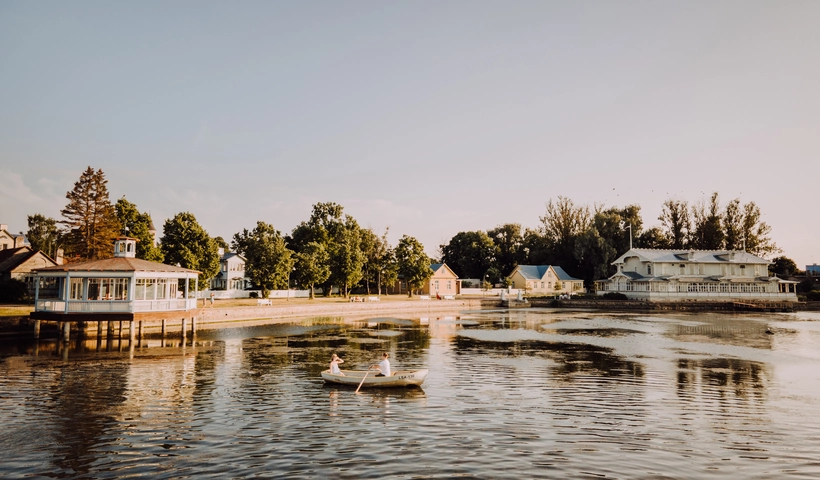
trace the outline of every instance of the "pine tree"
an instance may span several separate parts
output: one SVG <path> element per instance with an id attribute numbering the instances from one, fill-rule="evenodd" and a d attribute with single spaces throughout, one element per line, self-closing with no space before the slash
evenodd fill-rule
<path id="1" fill-rule="evenodd" d="M 101 169 L 95 171 L 89 166 L 65 197 L 70 201 L 61 212 L 65 220 L 61 221 L 67 229 L 66 247 L 70 255 L 82 259 L 97 259 L 110 257 L 113 253 L 113 243 L 119 232 L 119 225 L 114 208 L 110 201 L 105 176 Z"/>

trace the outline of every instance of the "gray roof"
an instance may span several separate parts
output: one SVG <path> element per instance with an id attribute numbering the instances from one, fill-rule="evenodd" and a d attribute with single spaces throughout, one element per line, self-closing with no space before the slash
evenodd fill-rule
<path id="1" fill-rule="evenodd" d="M 549 265 L 519 265 L 517 268 L 519 272 L 525 279 L 532 280 L 539 280 L 543 278 L 547 271 L 551 266 Z M 559 280 L 568 281 L 579 281 L 582 279 L 575 278 L 566 273 L 560 266 L 553 266 L 552 267 L 556 274 Z"/>
<path id="2" fill-rule="evenodd" d="M 771 262 L 755 255 L 744 251 L 712 250 L 682 250 L 660 249 L 649 249 L 633 248 L 626 252 L 612 263 L 614 265 L 624 262 L 627 257 L 637 256 L 641 261 L 662 263 L 678 263 L 682 262 L 703 263 L 708 263 L 763 264 L 768 266 Z M 688 259 L 690 253 L 692 258 Z"/>

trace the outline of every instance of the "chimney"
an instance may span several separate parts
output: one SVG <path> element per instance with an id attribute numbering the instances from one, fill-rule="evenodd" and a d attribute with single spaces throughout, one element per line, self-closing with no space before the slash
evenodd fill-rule
<path id="1" fill-rule="evenodd" d="M 3 230 L 7 231 L 8 229 L 8 225 L 6 224 L 0 224 L 0 231 L 4 231 Z"/>
<path id="2" fill-rule="evenodd" d="M 59 265 L 63 265 L 64 263 L 64 249 L 62 248 L 58 248 L 56 252 L 55 259 L 56 264 Z"/>
<path id="3" fill-rule="evenodd" d="M 219 247 L 218 250 L 218 254 L 220 258 L 224 256 L 225 252 L 223 247 Z"/>

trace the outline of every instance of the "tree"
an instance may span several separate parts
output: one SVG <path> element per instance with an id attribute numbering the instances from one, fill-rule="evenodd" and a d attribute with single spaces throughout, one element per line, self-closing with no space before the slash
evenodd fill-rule
<path id="1" fill-rule="evenodd" d="M 55 257 L 60 244 L 60 232 L 55 219 L 39 214 L 27 216 L 28 230 L 26 234 L 31 246 L 35 250 L 39 250 L 53 258 Z"/>
<path id="2" fill-rule="evenodd" d="M 389 269 L 392 262 L 392 250 L 387 239 L 389 226 L 380 238 L 370 228 L 361 230 L 362 235 L 361 248 L 365 256 L 365 262 L 363 267 L 366 286 L 368 295 L 370 294 L 370 282 L 376 283 L 378 294 L 381 295 L 381 287 L 385 271 Z"/>
<path id="3" fill-rule="evenodd" d="M 287 284 L 294 262 L 291 251 L 287 249 L 284 239 L 279 231 L 271 225 L 258 220 L 256 227 L 250 232 L 246 229 L 234 235 L 232 243 L 232 248 L 246 259 L 246 273 L 253 283 L 262 289 L 262 298 L 267 298 L 271 290 L 283 287 L 290 288 Z"/>
<path id="4" fill-rule="evenodd" d="M 728 250 L 741 250 L 743 247 L 743 213 L 741 208 L 739 199 L 732 199 L 725 207 L 722 217 L 722 221 L 724 236 L 724 247 Z"/>
<path id="5" fill-rule="evenodd" d="M 525 261 L 524 255 L 522 250 L 524 243 L 522 232 L 521 225 L 516 223 L 507 223 L 499 226 L 488 231 L 487 234 L 492 240 L 496 248 L 494 265 L 501 273 L 505 277 L 511 274 L 515 267 Z"/>
<path id="6" fill-rule="evenodd" d="M 446 245 L 441 245 L 442 256 L 441 261 L 447 264 L 460 278 L 482 278 L 495 261 L 496 246 L 492 239 L 485 233 L 481 231 L 470 231 L 457 233 Z"/>
<path id="7" fill-rule="evenodd" d="M 206 288 L 210 279 L 214 277 L 219 270 L 219 261 L 218 250 L 215 242 L 199 224 L 194 215 L 188 212 L 177 213 L 172 219 L 166 220 L 163 227 L 163 234 L 160 245 L 164 258 L 164 263 L 200 271 L 201 275 L 198 284 L 200 289 Z"/>
<path id="8" fill-rule="evenodd" d="M 743 206 L 743 235 L 746 251 L 753 254 L 766 258 L 770 256 L 781 252 L 781 249 L 770 239 L 771 227 L 766 223 L 761 220 L 762 215 L 758 206 L 753 202 L 749 202 Z"/>
<path id="9" fill-rule="evenodd" d="M 349 295 L 349 289 L 360 281 L 363 277 L 363 267 L 365 260 L 365 256 L 361 249 L 361 229 L 356 221 L 349 215 L 345 215 L 344 221 L 336 231 L 330 243 L 330 252 L 331 280 L 340 287 L 346 299 Z"/>
<path id="10" fill-rule="evenodd" d="M 222 248 L 225 252 L 229 252 L 231 251 L 231 247 L 227 242 L 222 236 L 216 236 L 218 237 L 214 237 L 214 241 L 216 244 L 218 248 Z"/>
<path id="11" fill-rule="evenodd" d="M 692 207 L 694 230 L 691 239 L 691 247 L 704 250 L 712 250 L 723 249 L 725 242 L 725 235 L 722 226 L 723 216 L 720 210 L 718 192 L 713 192 L 708 203 L 700 202 Z"/>
<path id="12" fill-rule="evenodd" d="M 687 202 L 668 199 L 663 205 L 662 212 L 658 219 L 662 222 L 662 225 L 669 249 L 681 249 L 688 248 L 691 229 L 691 222 L 689 214 L 689 207 Z"/>
<path id="13" fill-rule="evenodd" d="M 101 169 L 95 171 L 89 166 L 65 197 L 70 201 L 61 212 L 64 218 L 62 222 L 68 230 L 66 238 L 66 245 L 69 254 L 82 259 L 92 259 L 107 258 L 113 256 L 113 243 L 119 232 L 119 227 L 115 210 L 109 199 L 106 177 Z"/>
<path id="14" fill-rule="evenodd" d="M 782 276 L 788 276 L 798 274 L 799 270 L 795 262 L 789 258 L 784 256 L 780 256 L 773 259 L 773 263 L 770 264 L 768 270 L 772 273 Z"/>
<path id="15" fill-rule="evenodd" d="M 637 239 L 636 244 L 638 248 L 662 249 L 669 248 L 668 240 L 659 227 L 653 227 L 642 232 L 640 236 Z"/>
<path id="16" fill-rule="evenodd" d="M 414 289 L 419 289 L 426 283 L 433 274 L 429 257 L 425 254 L 422 244 L 416 239 L 407 235 L 403 235 L 398 244 L 395 251 L 398 268 L 398 275 L 407 282 L 408 290 L 408 296 L 412 297 Z"/>
<path id="17" fill-rule="evenodd" d="M 557 202 L 549 201 L 546 207 L 546 212 L 544 216 L 539 218 L 541 222 L 539 233 L 545 240 L 549 254 L 546 263 L 560 265 L 565 268 L 575 269 L 576 265 L 574 251 L 576 242 L 579 236 L 588 229 L 591 221 L 589 208 L 585 206 L 575 206 L 572 200 L 559 196 Z"/>
<path id="18" fill-rule="evenodd" d="M 332 262 L 336 252 L 337 246 L 336 241 L 343 226 L 343 206 L 332 202 L 323 202 L 313 205 L 311 217 L 307 222 L 302 222 L 294 228 L 290 236 L 285 239 L 291 249 L 298 253 L 302 252 L 306 245 L 312 242 L 322 245 L 328 254 L 328 262 Z M 328 264 L 331 269 L 331 274 L 321 285 L 325 296 L 329 296 L 332 290 L 333 281 L 339 277 L 334 275 L 336 265 Z"/>
<path id="19" fill-rule="evenodd" d="M 158 262 L 163 262 L 163 257 L 162 251 L 155 243 L 154 233 L 151 230 L 152 221 L 150 215 L 146 213 L 140 213 L 135 204 L 130 202 L 124 196 L 119 199 L 115 205 L 115 210 L 121 229 L 120 234 L 137 239 L 136 250 L 136 257 L 142 259 Z"/>
<path id="20" fill-rule="evenodd" d="M 303 247 L 301 252 L 295 254 L 295 259 L 297 267 L 295 271 L 295 279 L 298 284 L 309 287 L 310 292 L 310 299 L 315 299 L 315 285 L 320 284 L 326 281 L 330 275 L 329 256 L 323 245 L 316 242 L 310 242 Z"/>

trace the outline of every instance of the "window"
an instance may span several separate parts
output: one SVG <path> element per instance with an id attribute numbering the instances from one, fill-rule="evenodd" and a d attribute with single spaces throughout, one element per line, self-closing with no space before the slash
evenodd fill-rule
<path id="1" fill-rule="evenodd" d="M 452 290 L 452 282 L 453 281 L 449 280 L 447 282 L 447 291 Z"/>
<path id="2" fill-rule="evenodd" d="M 69 299 L 74 300 L 83 300 L 83 279 L 79 278 L 70 278 L 70 292 Z"/>
<path id="3" fill-rule="evenodd" d="M 647 267 L 647 275 L 651 275 L 652 273 L 652 268 L 651 264 L 648 264 Z"/>

